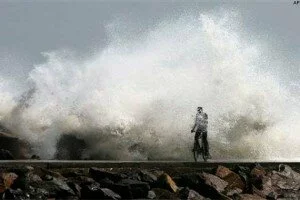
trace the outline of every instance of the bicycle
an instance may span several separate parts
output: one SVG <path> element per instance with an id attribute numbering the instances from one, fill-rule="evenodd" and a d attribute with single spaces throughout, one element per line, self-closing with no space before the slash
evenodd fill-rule
<path id="1" fill-rule="evenodd" d="M 202 157 L 205 163 L 207 161 L 208 157 L 209 156 L 205 154 L 204 145 L 202 137 L 202 135 L 201 135 L 198 140 L 199 141 L 198 142 L 195 141 L 194 143 L 193 154 L 195 162 L 196 162 L 200 161 L 200 157 L 202 154 Z M 200 144 L 199 140 L 201 140 L 201 142 Z"/>

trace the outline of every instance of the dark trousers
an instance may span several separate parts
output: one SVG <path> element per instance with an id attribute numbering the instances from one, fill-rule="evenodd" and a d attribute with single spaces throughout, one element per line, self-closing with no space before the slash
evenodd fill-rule
<path id="1" fill-rule="evenodd" d="M 199 145 L 199 138 L 202 137 L 201 139 L 203 140 L 202 142 L 205 155 L 209 155 L 209 145 L 207 139 L 207 130 L 198 130 L 200 131 L 196 131 L 195 136 L 195 145 Z"/>

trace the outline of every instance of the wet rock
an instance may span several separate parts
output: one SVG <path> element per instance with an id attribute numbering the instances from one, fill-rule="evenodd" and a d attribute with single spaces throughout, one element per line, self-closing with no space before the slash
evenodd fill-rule
<path id="1" fill-rule="evenodd" d="M 273 189 L 271 178 L 267 176 L 264 176 L 262 179 L 262 187 L 261 189 L 257 189 L 253 184 L 252 189 L 252 193 L 264 198 L 273 199 L 277 199 L 278 195 L 274 188 Z"/>
<path id="2" fill-rule="evenodd" d="M 229 198 L 222 194 L 228 184 L 227 182 L 214 175 L 203 172 L 204 173 L 191 173 L 182 175 L 180 179 L 178 179 L 178 183 L 180 186 L 187 187 L 194 190 L 205 197 L 215 199 L 229 199 Z"/>
<path id="3" fill-rule="evenodd" d="M 106 187 L 110 188 L 111 186 L 115 184 L 116 183 L 107 178 L 103 179 L 102 179 L 97 182 L 100 183 L 102 187 Z"/>
<path id="4" fill-rule="evenodd" d="M 291 200 L 291 199 L 293 200 L 300 199 L 300 193 L 299 189 L 298 191 L 294 191 L 289 190 L 285 191 L 282 191 L 281 195 L 279 196 L 282 197 L 277 199 L 286 200 Z"/>
<path id="5" fill-rule="evenodd" d="M 215 175 L 226 181 L 228 184 L 226 188 L 226 191 L 231 191 L 231 192 L 236 188 L 238 188 L 242 190 L 242 192 L 245 188 L 245 184 L 239 175 L 235 173 L 229 169 L 225 167 L 221 166 L 218 166 L 217 170 Z"/>
<path id="6" fill-rule="evenodd" d="M 9 131 L 1 131 L 0 129 L 0 148 L 1 146 L 0 155 L 0 159 L 3 160 L 22 159 L 27 159 L 27 155 L 29 150 L 29 145 L 24 141 L 14 135 Z"/>
<path id="7" fill-rule="evenodd" d="M 251 191 L 251 187 L 250 174 L 251 171 L 249 167 L 246 167 L 238 165 L 236 166 L 235 167 L 233 171 L 241 177 L 245 185 L 245 189 L 244 190 L 245 192 L 249 192 Z"/>
<path id="8" fill-rule="evenodd" d="M 116 192 L 117 190 L 118 194 L 120 194 L 122 198 L 128 199 L 137 198 L 146 198 L 147 196 L 147 194 L 150 189 L 150 187 L 148 183 L 136 180 L 130 179 L 123 179 L 117 182 L 113 182 L 113 181 L 107 178 L 103 179 L 98 181 L 100 183 L 102 187 L 108 188 Z"/>
<path id="9" fill-rule="evenodd" d="M 296 172 L 290 167 L 287 165 L 281 165 L 279 166 L 279 170 L 278 172 L 274 171 L 272 173 L 272 181 L 274 185 L 283 190 L 299 190 L 300 188 L 300 174 Z"/>
<path id="10" fill-rule="evenodd" d="M 240 194 L 235 196 L 235 200 L 264 200 L 266 199 L 259 196 L 250 194 Z"/>
<path id="11" fill-rule="evenodd" d="M 100 184 L 96 182 L 93 183 L 88 185 L 83 186 L 82 190 L 81 191 L 81 198 L 86 199 L 92 199 L 99 198 L 100 194 L 98 193 L 101 193 L 100 188 L 101 190 Z"/>
<path id="12" fill-rule="evenodd" d="M 63 180 L 65 180 L 67 179 L 58 172 L 52 171 L 44 168 L 38 167 L 37 166 L 34 170 L 34 173 L 41 177 L 43 179 L 51 178 L 49 177 L 51 176 L 55 178 Z"/>
<path id="13" fill-rule="evenodd" d="M 150 187 L 148 183 L 140 181 L 128 179 L 124 179 L 117 183 L 120 185 L 123 185 L 128 186 L 133 198 L 146 198 L 147 196 L 147 194 L 150 189 Z"/>
<path id="14" fill-rule="evenodd" d="M 253 187 L 253 193 L 257 194 L 263 197 L 275 199 L 279 197 L 289 198 L 293 198 L 296 199 L 300 198 L 299 190 L 300 188 L 300 173 L 296 172 L 290 167 L 286 165 L 280 165 L 279 167 L 279 171 L 272 171 L 272 173 L 262 178 L 262 188 L 260 189 L 255 188 L 257 187 Z"/>
<path id="15" fill-rule="evenodd" d="M 49 193 L 49 192 L 42 188 L 35 188 L 31 186 L 28 186 L 27 190 L 26 190 L 30 196 L 30 199 L 40 200 L 44 200 L 48 199 Z"/>
<path id="16" fill-rule="evenodd" d="M 131 171 L 123 172 L 123 175 L 127 177 L 129 179 L 140 181 L 141 181 L 141 177 L 139 173 L 137 171 L 133 170 Z"/>
<path id="17" fill-rule="evenodd" d="M 97 168 L 93 167 L 89 169 L 89 172 L 92 178 L 96 180 L 96 181 L 107 178 L 115 182 L 119 181 L 124 178 L 126 178 L 127 177 L 123 174 L 119 174 L 114 172 L 110 172 Z"/>
<path id="18" fill-rule="evenodd" d="M 82 188 L 82 193 L 81 198 L 84 199 L 121 199 L 121 196 L 111 190 L 107 188 L 101 188 L 99 183 L 92 183 L 94 184 L 87 185 Z"/>
<path id="19" fill-rule="evenodd" d="M 260 190 L 263 189 L 263 183 L 262 179 L 266 176 L 266 172 L 265 169 L 260 166 L 257 166 L 253 168 L 250 173 L 250 178 L 251 182 L 256 188 Z"/>
<path id="20" fill-rule="evenodd" d="M 96 182 L 95 180 L 89 177 L 83 176 L 79 176 L 77 177 L 70 177 L 66 180 L 69 182 L 75 183 L 82 187 L 85 185 L 88 185 L 93 183 Z"/>
<path id="21" fill-rule="evenodd" d="M 203 172 L 200 176 L 204 182 L 204 184 L 215 189 L 215 190 L 219 192 L 223 192 L 226 187 L 227 187 L 228 183 L 225 181 L 216 176 L 214 176 L 214 175 Z"/>
<path id="22" fill-rule="evenodd" d="M 118 192 L 119 195 L 124 199 L 133 199 L 134 197 L 133 193 L 132 195 L 131 187 L 128 185 L 118 183 L 114 183 L 110 185 L 109 186 L 108 188 L 116 192 Z M 148 193 L 144 194 L 147 195 L 147 194 Z"/>
<path id="23" fill-rule="evenodd" d="M 119 183 L 115 183 L 115 182 L 107 178 L 106 178 L 99 180 L 99 183 L 96 182 L 96 186 L 98 183 L 100 188 L 100 184 L 102 188 L 108 188 L 114 191 L 118 192 L 118 193 L 122 198 L 127 199 L 132 199 L 133 197 L 133 196 L 130 185 L 126 184 Z"/>
<path id="24" fill-rule="evenodd" d="M 54 178 L 50 181 L 44 181 L 38 184 L 33 185 L 33 187 L 44 189 L 49 192 L 49 197 L 51 198 L 60 197 L 75 196 L 75 194 L 74 192 L 63 180 L 53 177 Z"/>
<path id="25" fill-rule="evenodd" d="M 239 188 L 234 188 L 232 189 L 226 190 L 225 194 L 230 197 L 235 196 L 233 195 L 241 194 L 243 191 Z"/>
<path id="26" fill-rule="evenodd" d="M 17 172 L 19 176 L 16 180 L 12 186 L 12 188 L 16 189 L 19 188 L 23 190 L 28 189 L 28 185 L 29 186 L 33 184 L 34 185 L 38 185 L 43 181 L 38 175 L 33 173 L 33 170 L 30 171 L 26 173 L 24 172 L 28 170 L 22 170 L 22 172 L 20 171 Z"/>
<path id="27" fill-rule="evenodd" d="M 150 184 L 152 184 L 156 182 L 157 180 L 157 176 L 150 172 L 146 170 L 142 170 L 139 172 L 140 178 L 141 176 L 141 181 L 146 182 Z"/>
<path id="28" fill-rule="evenodd" d="M 24 192 L 20 189 L 15 190 L 11 189 L 7 189 L 3 195 L 3 200 L 28 200 L 30 199 L 30 195 L 28 193 Z"/>
<path id="29" fill-rule="evenodd" d="M 38 175 L 31 173 L 29 173 L 27 177 L 28 177 L 28 182 L 29 184 L 34 183 L 38 183 L 43 181 Z"/>
<path id="30" fill-rule="evenodd" d="M 206 198 L 202 196 L 198 193 L 197 192 L 186 187 L 184 188 L 179 191 L 179 195 L 180 199 L 195 200 L 203 200 Z"/>
<path id="31" fill-rule="evenodd" d="M 103 188 L 101 189 L 103 193 L 103 197 L 101 198 L 106 199 L 116 199 L 114 200 L 118 199 L 121 199 L 121 196 L 111 190 L 107 188 Z"/>
<path id="32" fill-rule="evenodd" d="M 73 169 L 67 168 L 69 169 L 64 169 L 61 171 L 60 172 L 62 176 L 67 178 L 72 177 L 84 176 L 88 174 L 85 174 L 84 169 L 76 169 L 78 168 Z"/>
<path id="33" fill-rule="evenodd" d="M 53 177 L 52 176 L 47 174 L 47 176 L 46 174 L 43 178 L 43 180 L 48 181 L 54 180 L 53 179 Z"/>
<path id="34" fill-rule="evenodd" d="M 149 191 L 148 192 L 147 198 L 150 199 L 155 199 L 156 197 L 156 195 L 154 191 L 151 190 Z"/>
<path id="35" fill-rule="evenodd" d="M 73 182 L 67 182 L 68 186 L 73 190 L 76 195 L 76 196 L 81 197 L 81 190 L 82 188 L 77 184 Z"/>
<path id="36" fill-rule="evenodd" d="M 156 184 L 155 183 L 156 187 L 157 187 L 169 190 L 172 192 L 176 193 L 178 191 L 178 187 L 171 177 L 168 174 L 164 173 L 162 175 L 158 177 Z"/>
<path id="37" fill-rule="evenodd" d="M 156 196 L 155 199 L 174 199 L 178 200 L 180 199 L 177 195 L 173 193 L 168 190 L 159 188 L 154 188 L 150 191 L 154 192 L 155 196 Z"/>

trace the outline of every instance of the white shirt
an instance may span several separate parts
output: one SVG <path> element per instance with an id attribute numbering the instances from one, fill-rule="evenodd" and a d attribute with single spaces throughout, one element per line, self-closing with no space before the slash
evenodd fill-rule
<path id="1" fill-rule="evenodd" d="M 198 129 L 205 130 L 207 129 L 208 121 L 209 120 L 205 119 L 204 114 L 206 113 L 202 112 L 202 113 L 197 112 L 195 120 L 195 129 L 193 130 L 197 131 Z"/>

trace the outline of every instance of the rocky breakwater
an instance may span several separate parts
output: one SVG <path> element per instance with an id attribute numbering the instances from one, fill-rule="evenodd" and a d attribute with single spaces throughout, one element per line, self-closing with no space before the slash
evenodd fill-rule
<path id="1" fill-rule="evenodd" d="M 30 151 L 30 147 L 28 143 L 15 135 L 9 130 L 4 127 L 4 126 L 0 124 L 0 160 L 4 160 L 21 159 L 27 159 Z"/>
<path id="2" fill-rule="evenodd" d="M 27 159 L 29 154 L 30 148 L 28 144 L 23 140 L 9 133 L 4 132 L 0 131 L 0 160 L 4 160 L 21 159 Z"/>
<path id="3" fill-rule="evenodd" d="M 194 168 L 150 169 L 122 168 L 71 168 L 49 169 L 28 166 L 20 168 L 2 168 L 0 175 L 0 197 L 3 199 L 195 199 L 227 199 L 241 200 L 260 199 L 300 199 L 300 174 L 287 165 L 279 165 L 277 170 L 269 170 L 264 168 L 259 165 L 253 165 L 252 167 L 238 166 L 231 169 L 221 166 L 211 170 L 203 170 L 199 168 Z"/>

